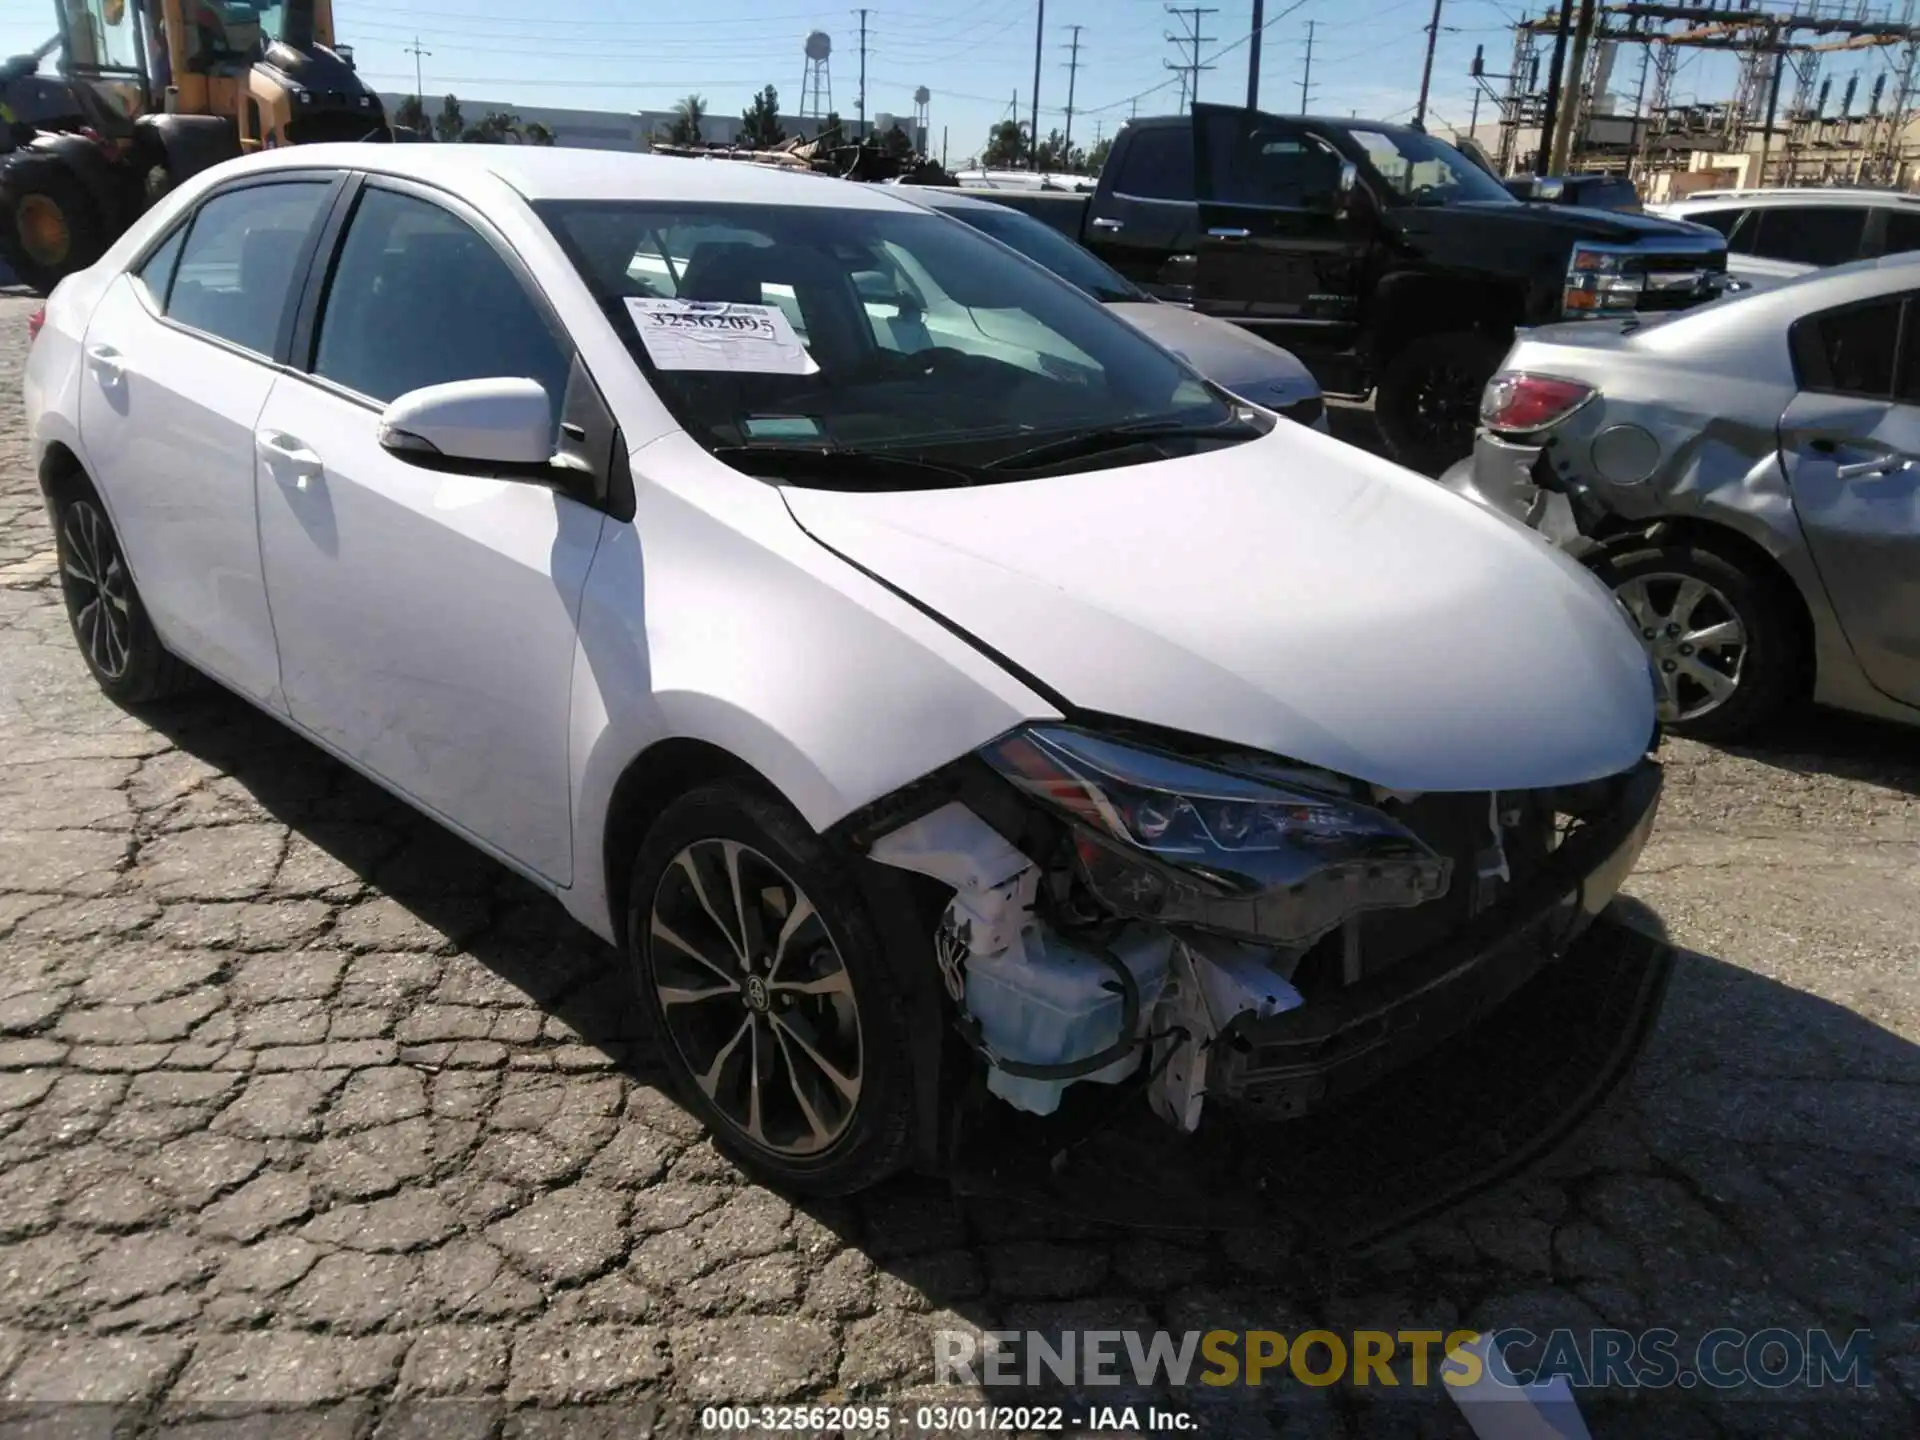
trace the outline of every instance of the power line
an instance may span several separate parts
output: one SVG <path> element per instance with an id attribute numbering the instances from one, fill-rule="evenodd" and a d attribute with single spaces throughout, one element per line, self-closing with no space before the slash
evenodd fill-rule
<path id="1" fill-rule="evenodd" d="M 416 98 L 424 100 L 423 75 L 421 64 L 422 57 L 429 56 L 432 52 L 423 49 L 419 44 L 419 35 L 415 34 L 412 45 L 405 47 L 404 53 L 411 53 L 416 61 Z"/>
<path id="2" fill-rule="evenodd" d="M 862 8 L 857 11 L 860 21 L 859 44 L 859 74 L 857 99 L 858 109 L 858 136 L 863 142 L 866 135 L 866 84 L 867 28 L 868 9 Z"/>
<path id="3" fill-rule="evenodd" d="M 1213 64 L 1201 62 L 1200 47 L 1218 38 L 1200 34 L 1203 17 L 1218 13 L 1217 8 L 1179 7 L 1167 4 L 1165 12 L 1177 19 L 1184 19 L 1190 26 L 1186 33 L 1177 35 L 1170 31 L 1166 35 L 1167 41 L 1188 50 L 1184 63 L 1164 62 L 1166 68 L 1180 72 L 1182 88 L 1181 110 L 1186 110 L 1197 101 L 1197 89 L 1201 71 L 1214 68 Z"/>
<path id="4" fill-rule="evenodd" d="M 1069 64 L 1069 86 L 1065 116 L 1065 125 L 1063 145 L 1063 156 L 1071 156 L 1071 134 L 1078 63 L 1079 38 L 1083 25 L 1075 24 L 1068 27 L 1072 33 L 1072 39 L 1069 47 L 1071 52 Z"/>
<path id="5" fill-rule="evenodd" d="M 1087 114 L 1115 110 L 1123 106 L 1131 107 L 1131 115 L 1137 118 L 1139 101 L 1181 81 L 1177 77 L 1159 83 L 1134 94 L 1081 112 Z M 1312 0 L 1295 0 L 1292 4 L 1264 22 L 1263 31 L 1270 31 L 1274 25 L 1296 12 Z M 1208 57 L 1209 62 L 1216 61 L 1250 43 L 1250 34 L 1225 46 Z"/>
<path id="6" fill-rule="evenodd" d="M 1033 87 L 1030 99 L 1031 105 L 1029 168 L 1038 171 L 1039 130 L 1038 126 L 1040 81 L 1041 77 L 1045 0 L 1039 0 L 1037 8 L 1035 38 Z"/>
<path id="7" fill-rule="evenodd" d="M 1305 115 L 1309 113 L 1309 99 L 1315 23 L 1312 19 L 1307 24 L 1307 37 L 1301 91 L 1300 114 Z"/>

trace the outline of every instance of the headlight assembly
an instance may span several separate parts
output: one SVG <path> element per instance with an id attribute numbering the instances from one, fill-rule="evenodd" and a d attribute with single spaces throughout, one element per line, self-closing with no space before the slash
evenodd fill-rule
<path id="1" fill-rule="evenodd" d="M 1305 945 L 1363 909 L 1416 906 L 1446 893 L 1451 864 L 1390 816 L 1368 804 L 1235 767 L 1217 766 L 1066 726 L 1034 726 L 1003 736 L 980 753 L 1009 782 L 1072 824 L 1080 873 L 1095 897 L 1117 914 L 1197 927 L 1270 943 Z"/>

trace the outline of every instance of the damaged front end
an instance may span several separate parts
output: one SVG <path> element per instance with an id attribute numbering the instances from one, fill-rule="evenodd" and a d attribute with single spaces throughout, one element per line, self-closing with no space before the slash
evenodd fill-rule
<path id="1" fill-rule="evenodd" d="M 1288 1119 L 1368 1084 L 1469 1026 L 1567 948 L 1616 893 L 1643 848 L 1657 808 L 1662 774 L 1650 757 L 1622 775 L 1548 791 L 1398 794 L 1266 756 L 1125 728 L 1050 724 L 1020 728 L 916 791 L 912 803 L 864 826 L 871 860 L 929 877 L 952 892 L 933 935 L 935 959 L 961 1035 L 985 1065 L 987 1089 L 1018 1110 L 1050 1116 L 1072 1084 L 1138 1084 L 1160 1117 L 1183 1132 L 1197 1129 L 1208 1098 Z"/>

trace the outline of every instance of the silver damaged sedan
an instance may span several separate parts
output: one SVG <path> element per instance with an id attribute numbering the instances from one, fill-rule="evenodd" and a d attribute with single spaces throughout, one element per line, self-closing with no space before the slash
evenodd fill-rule
<path id="1" fill-rule="evenodd" d="M 1475 454 L 1442 477 L 1442 485 L 1538 529 L 1598 572 L 1630 612 L 1660 680 L 1662 719 L 1673 733 L 1723 740 L 1753 733 L 1787 701 L 1805 698 L 1857 713 L 1920 724 L 1920 255 L 1905 254 L 1828 270 L 1663 319 L 1557 325 L 1521 335 L 1486 391 Z"/>

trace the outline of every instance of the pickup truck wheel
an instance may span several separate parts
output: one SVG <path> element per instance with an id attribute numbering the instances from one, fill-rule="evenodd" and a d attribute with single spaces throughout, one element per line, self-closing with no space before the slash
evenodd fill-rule
<path id="1" fill-rule="evenodd" d="M 1458 331 L 1422 336 L 1412 341 L 1389 361 L 1381 373 L 1375 404 L 1376 419 L 1389 452 L 1400 464 L 1434 476 L 1471 452 L 1483 390 L 1506 352 L 1498 342 L 1476 332 Z"/>
<path id="2" fill-rule="evenodd" d="M 642 842 L 629 889 L 628 948 L 642 1011 L 686 1104 L 711 1127 L 716 1143 L 746 1168 L 779 1187 L 819 1195 L 846 1195 L 869 1187 L 899 1170 L 911 1155 L 913 1089 L 906 1006 L 870 918 L 849 875 L 801 818 L 760 788 L 729 780 L 696 789 L 667 806 Z"/>
<path id="3" fill-rule="evenodd" d="M 1773 716 L 1792 693 L 1799 668 L 1799 633 L 1775 586 L 1709 546 L 1695 542 L 1638 548 L 1599 555 L 1590 566 L 1626 607 L 1653 662 L 1659 685 L 1659 716 L 1669 733 L 1697 740 L 1730 741 L 1751 734 Z"/>

